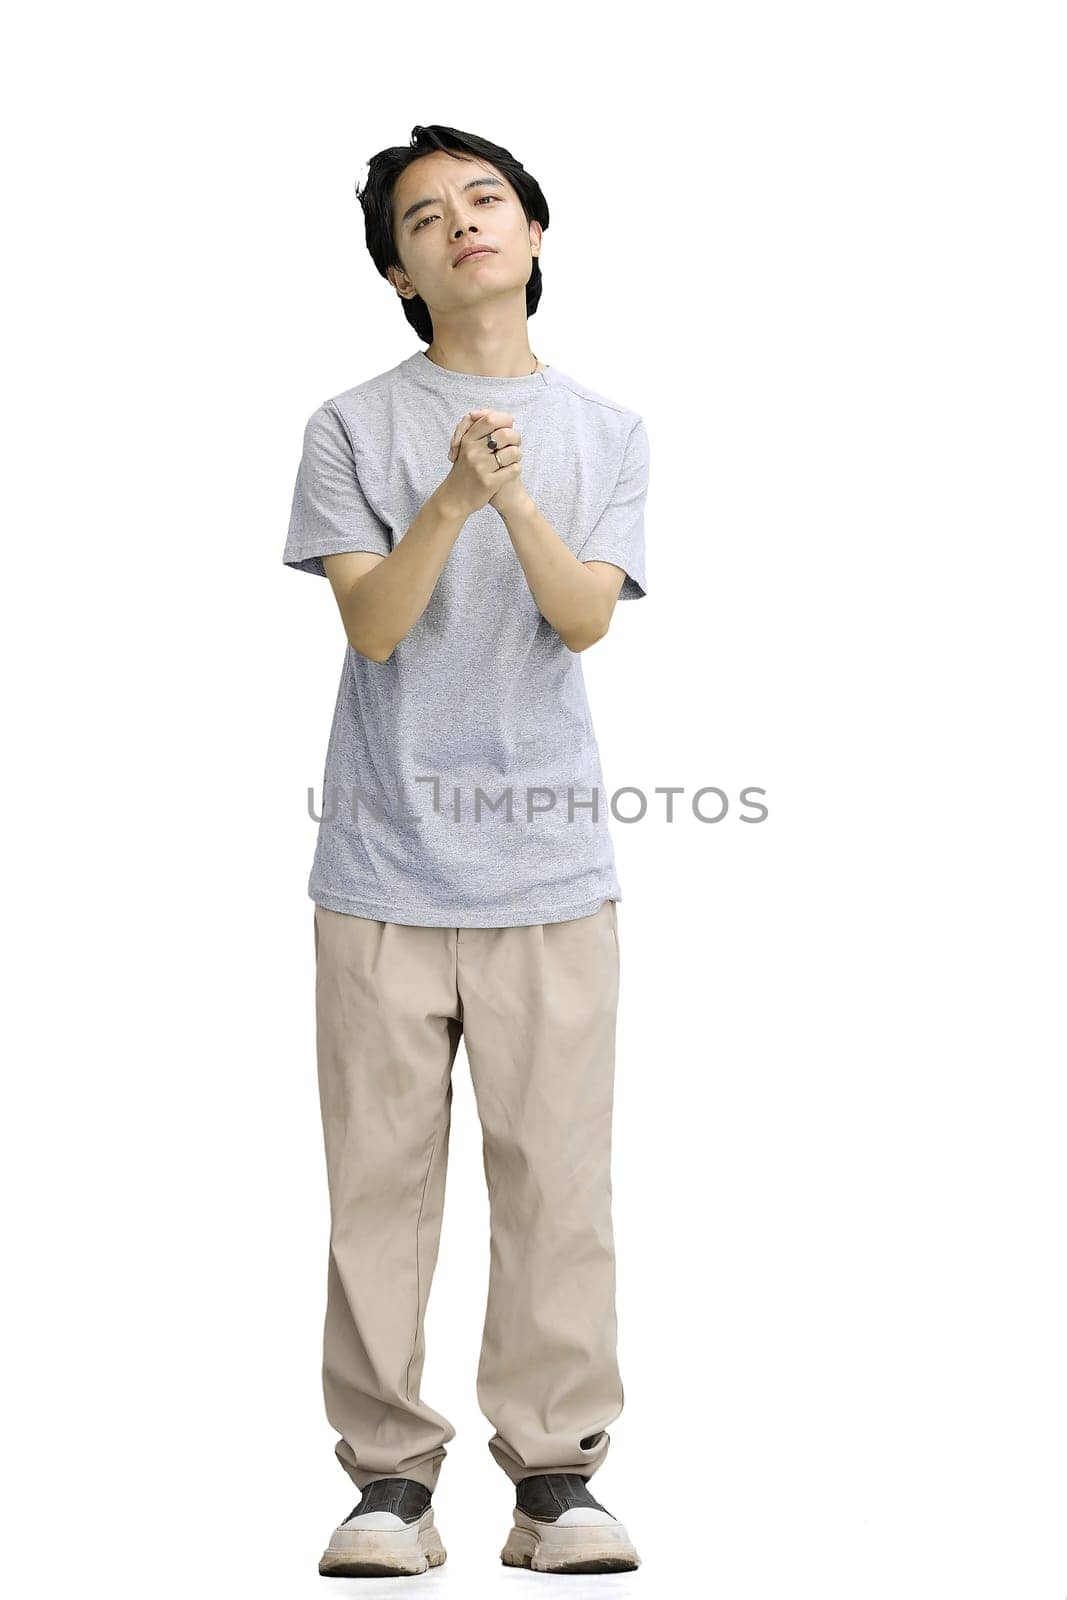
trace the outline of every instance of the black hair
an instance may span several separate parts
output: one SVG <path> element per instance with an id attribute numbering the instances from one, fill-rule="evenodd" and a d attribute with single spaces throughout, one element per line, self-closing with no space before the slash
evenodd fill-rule
<path id="1" fill-rule="evenodd" d="M 543 230 L 549 226 L 549 209 L 539 184 L 507 149 L 478 136 L 440 125 L 414 126 L 408 146 L 394 146 L 377 153 L 369 160 L 365 182 L 357 181 L 356 194 L 363 209 L 367 248 L 379 273 L 385 278 L 391 265 L 403 270 L 393 230 L 392 209 L 394 189 L 398 177 L 412 162 L 434 151 L 483 159 L 492 164 L 516 191 L 528 222 L 537 221 Z M 406 318 L 426 345 L 435 337 L 429 310 L 420 295 L 409 298 L 398 296 Z M 539 259 L 533 256 L 531 273 L 526 285 L 526 316 L 534 315 L 541 297 L 542 283 Z"/>

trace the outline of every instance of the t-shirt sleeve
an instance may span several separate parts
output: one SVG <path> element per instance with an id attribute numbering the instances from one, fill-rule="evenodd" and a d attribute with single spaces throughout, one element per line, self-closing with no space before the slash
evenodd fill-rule
<path id="1" fill-rule="evenodd" d="M 312 414 L 305 426 L 302 457 L 298 468 L 283 561 L 286 566 L 326 577 L 321 556 L 343 552 L 366 551 L 389 556 L 393 549 L 389 531 L 368 501 L 359 480 L 351 440 L 337 409 L 327 400 Z"/>
<path id="2" fill-rule="evenodd" d="M 620 473 L 609 504 L 576 554 L 582 562 L 597 560 L 609 562 L 623 569 L 626 575 L 619 594 L 619 599 L 635 599 L 646 595 L 644 514 L 649 480 L 649 443 L 644 421 L 639 417 L 629 435 Z"/>

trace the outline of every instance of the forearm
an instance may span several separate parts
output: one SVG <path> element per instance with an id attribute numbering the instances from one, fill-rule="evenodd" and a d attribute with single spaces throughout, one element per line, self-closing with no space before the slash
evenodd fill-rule
<path id="1" fill-rule="evenodd" d="M 603 586 L 570 550 L 530 497 L 526 496 L 516 508 L 501 512 L 531 592 L 541 612 L 571 650 L 580 651 L 604 635 L 608 621 Z"/>
<path id="2" fill-rule="evenodd" d="M 454 504 L 442 483 L 428 498 L 395 549 L 354 584 L 343 609 L 347 635 L 357 649 L 372 660 L 385 661 L 398 643 L 410 630 L 426 608 L 446 560 L 469 515 Z"/>

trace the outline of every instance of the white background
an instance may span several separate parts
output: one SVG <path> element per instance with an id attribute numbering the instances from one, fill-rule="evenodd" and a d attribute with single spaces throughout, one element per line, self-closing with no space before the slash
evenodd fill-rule
<path id="1" fill-rule="evenodd" d="M 8 999 L 3 1158 L 6 1299 L 4 1563 L 13 1593 L 311 1595 L 322 1545 L 359 1496 L 337 1463 L 318 1385 L 329 1212 L 314 1068 L 310 786 L 319 784 L 344 641 L 329 587 L 280 563 L 304 421 L 319 403 L 420 347 L 366 252 L 353 183 L 368 157 L 423 122 L 452 124 L 505 144 L 541 182 L 550 206 L 535 354 L 644 415 L 652 444 L 647 599 L 619 607 L 610 635 L 583 659 L 609 786 L 765 787 L 768 821 L 616 823 L 622 974 L 614 1154 L 620 1360 L 627 1400 L 593 1491 L 628 1526 L 644 1561 L 633 1575 L 566 1580 L 568 1593 L 886 1600 L 1044 1600 L 1067 1591 L 1063 738 L 1065 317 L 1064 56 L 1053 5 L 896 4 L 577 8 L 115 5 L 21 10 L 6 52 L 6 672 Z M 474 1383 L 488 1269 L 488 1209 L 469 1071 L 459 1053 L 444 1237 L 430 1309 L 424 1395 L 457 1426 L 434 1503 L 450 1558 L 418 1591 L 501 1595 L 556 1582 L 500 1566 L 512 1488 L 489 1454 Z"/>

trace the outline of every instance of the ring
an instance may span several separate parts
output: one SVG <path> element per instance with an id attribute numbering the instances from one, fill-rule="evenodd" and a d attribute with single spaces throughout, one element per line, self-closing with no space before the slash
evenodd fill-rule
<path id="1" fill-rule="evenodd" d="M 486 442 L 489 449 L 494 452 L 498 451 L 499 445 L 491 433 L 487 438 Z"/>

